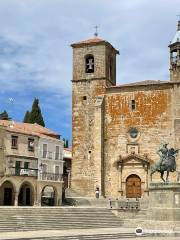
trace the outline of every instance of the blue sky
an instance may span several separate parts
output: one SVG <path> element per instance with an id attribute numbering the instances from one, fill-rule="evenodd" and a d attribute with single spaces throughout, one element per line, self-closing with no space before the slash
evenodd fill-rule
<path id="1" fill-rule="evenodd" d="M 92 1 L 79 0 L 0 0 L 0 111 L 7 110 L 12 118 L 17 121 L 22 121 L 26 111 L 31 109 L 32 102 L 35 97 L 40 98 L 40 104 L 43 116 L 47 127 L 61 134 L 63 137 L 71 139 L 71 90 L 72 68 L 72 51 L 70 44 L 74 42 L 87 39 L 93 37 L 94 29 L 95 24 L 99 26 L 99 37 L 111 42 L 120 52 L 117 61 L 117 82 L 120 84 L 150 79 L 169 80 L 169 53 L 168 46 L 169 42 L 173 37 L 176 31 L 177 15 L 180 10 L 179 0 L 90 0 Z M 14 102 L 9 101 L 9 98 L 13 98 Z"/>

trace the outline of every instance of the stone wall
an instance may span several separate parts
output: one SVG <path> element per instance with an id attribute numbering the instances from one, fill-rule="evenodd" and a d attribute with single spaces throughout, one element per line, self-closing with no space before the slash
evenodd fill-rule
<path id="1" fill-rule="evenodd" d="M 174 89 L 170 86 L 165 87 L 163 85 L 159 86 L 135 86 L 128 89 L 109 89 L 105 99 L 105 162 L 106 180 L 105 178 L 106 186 L 106 191 L 107 195 L 111 194 L 112 195 L 117 196 L 118 182 L 117 184 L 118 170 L 114 167 L 114 163 L 119 159 L 119 155 L 124 157 L 131 153 L 128 152 L 129 146 L 133 145 L 135 149 L 135 153 L 141 156 L 145 156 L 146 157 L 154 162 L 158 160 L 159 156 L 156 153 L 161 143 L 168 142 L 170 147 L 177 147 L 177 144 L 175 140 L 174 121 L 174 114 L 173 109 L 174 105 Z M 131 138 L 129 134 L 129 129 L 134 127 L 139 131 L 137 138 Z M 134 99 L 136 103 L 136 109 L 132 112 L 131 105 L 131 100 Z M 139 170 L 137 170 L 137 175 L 144 178 L 143 173 Z M 171 173 L 171 179 L 176 180 L 176 173 Z M 154 180 L 159 179 L 159 174 L 153 175 Z M 178 158 L 178 165 L 180 165 L 180 158 Z M 131 169 L 131 173 L 133 173 L 134 169 Z M 128 170 L 124 169 L 128 174 Z"/>
<path id="2" fill-rule="evenodd" d="M 94 196 L 95 192 L 96 185 L 100 184 L 98 178 L 100 178 L 101 172 L 100 170 L 97 177 L 97 169 L 101 169 L 100 165 L 101 165 L 102 158 L 97 156 L 100 154 L 101 155 L 102 148 L 101 144 L 101 106 L 99 111 L 97 106 L 95 106 L 97 98 L 104 90 L 105 80 L 99 81 L 92 81 L 73 83 L 73 117 L 72 121 L 73 143 L 72 153 L 73 157 L 72 166 L 72 188 L 76 190 L 79 194 L 86 195 Z M 99 128 L 97 124 L 100 124 Z M 86 99 L 83 98 L 86 97 Z"/>

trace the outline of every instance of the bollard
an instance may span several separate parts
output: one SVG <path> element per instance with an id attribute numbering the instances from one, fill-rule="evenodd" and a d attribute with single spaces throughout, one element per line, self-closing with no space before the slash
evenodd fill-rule
<path id="1" fill-rule="evenodd" d="M 143 234 L 143 229 L 141 227 L 137 227 L 135 230 L 136 237 L 137 236 L 142 236 Z"/>

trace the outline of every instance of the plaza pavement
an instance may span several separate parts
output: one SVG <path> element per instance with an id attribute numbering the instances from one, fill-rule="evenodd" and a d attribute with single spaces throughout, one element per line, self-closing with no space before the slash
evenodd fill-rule
<path id="1" fill-rule="evenodd" d="M 92 239 L 90 240 L 97 239 L 122 239 L 120 240 L 125 239 L 131 240 L 132 239 L 141 240 L 145 239 L 146 240 L 160 240 L 164 239 L 171 240 L 180 240 L 180 232 L 171 232 L 163 230 L 155 230 L 157 231 L 149 230 L 144 230 L 145 235 L 140 237 L 135 236 L 135 229 L 131 228 L 100 228 L 96 229 L 80 229 L 58 230 L 35 231 L 15 232 L 1 232 L 0 235 L 0 240 L 20 239 L 27 240 L 33 240 L 52 239 L 56 240 L 61 239 L 59 240 L 70 239 L 80 240 L 83 239 Z"/>

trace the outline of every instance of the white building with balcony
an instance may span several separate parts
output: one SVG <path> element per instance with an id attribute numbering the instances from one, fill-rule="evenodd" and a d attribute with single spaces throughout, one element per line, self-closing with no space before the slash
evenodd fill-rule
<path id="1" fill-rule="evenodd" d="M 52 131 L 37 124 L 20 123 L 4 120 L 0 120 L 0 205 L 24 205 L 22 206 L 31 205 L 29 206 L 38 205 L 61 205 L 62 197 L 63 173 L 63 142 L 58 134 L 53 132 Z"/>

